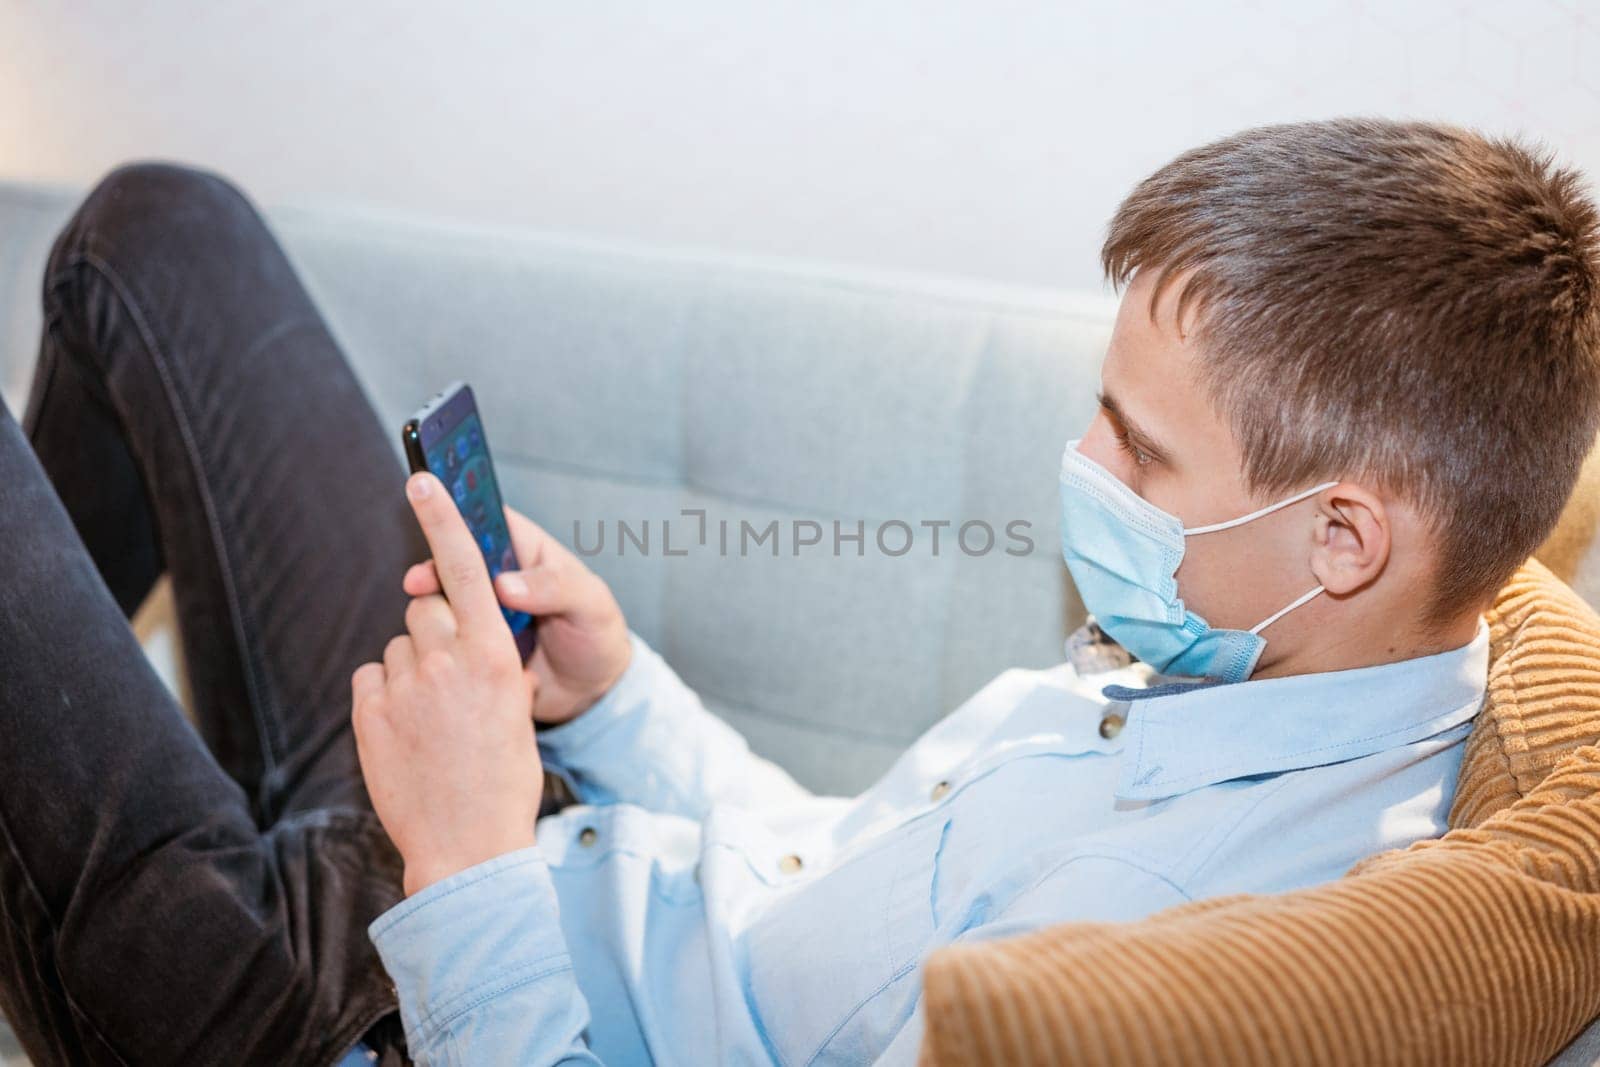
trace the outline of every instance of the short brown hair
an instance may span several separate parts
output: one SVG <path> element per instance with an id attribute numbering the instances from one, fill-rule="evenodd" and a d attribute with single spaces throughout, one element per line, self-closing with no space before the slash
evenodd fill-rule
<path id="1" fill-rule="evenodd" d="M 1490 597 L 1552 531 L 1600 427 L 1600 278 L 1595 209 L 1576 170 L 1554 167 L 1546 150 L 1443 125 L 1361 118 L 1255 128 L 1185 153 L 1136 186 L 1112 219 L 1101 257 L 1106 276 L 1120 288 L 1136 270 L 1158 270 L 1151 300 L 1180 275 L 1179 318 L 1193 308 L 1201 379 L 1241 446 L 1248 490 L 1262 496 L 1285 493 L 1331 477 L 1371 479 L 1417 506 L 1437 532 L 1438 560 L 1426 621 L 1439 623 Z"/>

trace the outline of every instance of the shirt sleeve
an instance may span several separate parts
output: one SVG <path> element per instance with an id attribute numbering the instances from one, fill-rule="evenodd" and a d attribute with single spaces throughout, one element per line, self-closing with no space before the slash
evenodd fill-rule
<path id="1" fill-rule="evenodd" d="M 700 699 L 640 637 L 631 634 L 632 660 L 622 677 L 596 704 L 572 721 L 536 732 L 545 768 L 564 777 L 585 804 L 630 803 L 652 810 L 701 820 L 714 803 L 728 803 L 754 810 L 783 805 L 812 796 L 777 765 L 752 753 L 742 735 L 705 708 Z"/>
<path id="2" fill-rule="evenodd" d="M 411 1058 L 421 1067 L 513 1063 L 521 1065 L 598 1065 L 582 1036 L 589 1023 L 589 1009 L 576 983 L 560 925 L 557 899 L 546 863 L 535 846 L 497 857 L 433 884 L 380 916 L 368 931 L 395 986 Z"/>

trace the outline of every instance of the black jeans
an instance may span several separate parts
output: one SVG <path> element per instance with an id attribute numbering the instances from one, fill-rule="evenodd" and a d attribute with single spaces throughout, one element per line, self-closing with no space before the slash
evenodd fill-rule
<path id="1" fill-rule="evenodd" d="M 373 813 L 360 777 L 349 721 L 349 674 L 403 628 L 402 570 L 427 554 L 402 496 L 403 472 L 388 439 L 318 313 L 259 215 L 235 189 L 214 176 L 169 166 L 139 165 L 115 171 L 93 191 L 55 244 L 43 286 L 46 325 L 23 433 L 0 407 L 0 938 L 0 1004 L 35 1063 L 328 1064 L 367 1033 L 396 1061 L 393 994 L 365 927 L 400 898 L 400 863 Z M 125 620 L 164 570 L 172 574 L 199 735 L 150 669 Z"/>

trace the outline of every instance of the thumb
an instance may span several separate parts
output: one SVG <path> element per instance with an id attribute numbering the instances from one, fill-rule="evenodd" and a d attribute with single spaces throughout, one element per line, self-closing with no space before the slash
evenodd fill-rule
<path id="1" fill-rule="evenodd" d="M 496 580 L 496 589 L 502 604 L 509 608 L 535 615 L 551 615 L 564 613 L 571 605 L 568 584 L 553 568 L 537 566 L 527 570 L 502 572 Z"/>

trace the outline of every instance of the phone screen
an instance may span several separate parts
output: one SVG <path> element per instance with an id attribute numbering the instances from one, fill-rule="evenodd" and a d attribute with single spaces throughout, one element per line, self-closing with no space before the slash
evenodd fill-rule
<path id="1" fill-rule="evenodd" d="M 482 425 L 469 389 L 463 386 L 453 390 L 437 407 L 423 413 L 407 427 L 407 433 L 416 432 L 414 447 L 407 441 L 415 469 L 420 458 L 451 495 L 485 559 L 491 579 L 502 572 L 519 568 Z M 533 649 L 533 619 L 527 614 L 502 607 L 502 612 L 525 658 Z"/>

